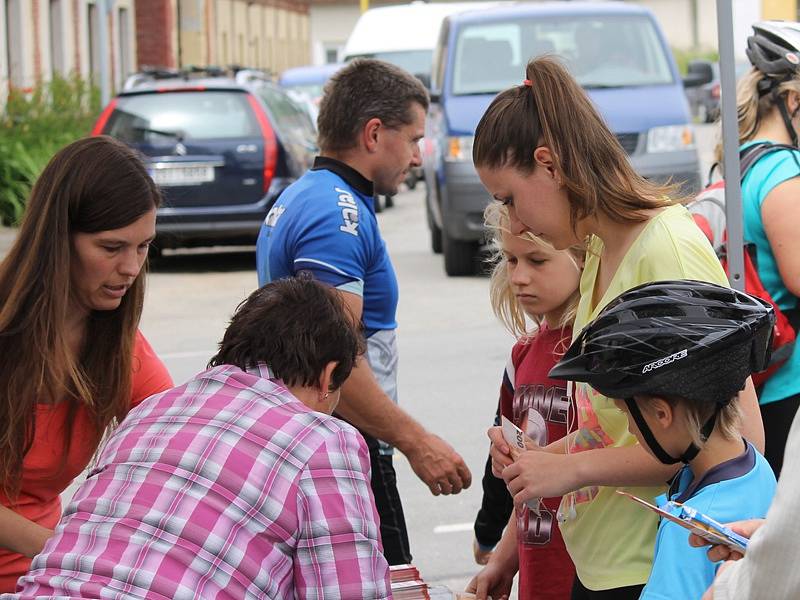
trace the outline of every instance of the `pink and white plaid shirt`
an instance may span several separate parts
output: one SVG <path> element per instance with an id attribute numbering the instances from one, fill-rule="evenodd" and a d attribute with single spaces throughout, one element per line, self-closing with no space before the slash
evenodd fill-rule
<path id="1" fill-rule="evenodd" d="M 311 410 L 292 396 L 279 381 L 271 380 L 265 366 L 245 372 L 231 365 L 208 370 L 178 388 L 151 397 L 131 412 L 104 447 L 97 464 L 64 513 L 55 534 L 18 584 L 16 597 L 147 598 L 187 599 L 206 598 L 327 598 L 367 599 L 391 597 L 388 567 L 380 548 L 378 519 L 370 486 L 370 463 L 366 443 L 353 427 L 335 418 Z"/>

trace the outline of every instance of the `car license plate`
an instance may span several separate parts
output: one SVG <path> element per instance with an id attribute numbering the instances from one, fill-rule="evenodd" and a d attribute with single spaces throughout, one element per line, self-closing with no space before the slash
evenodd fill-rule
<path id="1" fill-rule="evenodd" d="M 184 186 L 210 182 L 214 181 L 215 177 L 214 166 L 200 166 L 166 167 L 151 169 L 151 175 L 155 183 L 160 186 Z"/>

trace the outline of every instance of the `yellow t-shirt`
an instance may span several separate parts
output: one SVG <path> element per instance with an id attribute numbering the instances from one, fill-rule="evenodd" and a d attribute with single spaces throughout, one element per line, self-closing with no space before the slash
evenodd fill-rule
<path id="1" fill-rule="evenodd" d="M 582 584 L 593 591 L 643 584 L 647 581 L 651 569 L 658 516 L 625 498 L 615 494 L 615 487 L 592 487 L 579 490 L 563 497 L 561 510 L 568 518 L 560 525 L 564 539 Z M 694 279 L 729 285 L 725 274 L 708 241 L 683 206 L 675 205 L 665 209 L 650 220 L 625 255 L 606 292 L 592 311 L 591 304 L 604 243 L 596 236 L 590 240 L 585 267 L 580 283 L 580 300 L 575 320 L 574 331 L 575 336 L 612 300 L 625 291 L 646 282 L 676 279 Z M 636 438 L 628 431 L 626 418 L 610 399 L 596 392 L 585 384 L 576 384 L 574 389 L 579 433 L 570 449 L 570 453 L 606 447 L 622 447 L 636 444 Z M 625 488 L 639 497 L 653 499 L 666 490 L 660 487 Z M 569 517 L 571 505 L 575 511 Z"/>

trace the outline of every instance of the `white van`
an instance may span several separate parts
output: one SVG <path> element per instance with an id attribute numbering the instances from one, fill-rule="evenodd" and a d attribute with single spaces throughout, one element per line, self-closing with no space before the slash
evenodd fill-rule
<path id="1" fill-rule="evenodd" d="M 436 45 L 442 20 L 449 15 L 465 11 L 479 9 L 498 4 L 498 2 L 460 2 L 431 4 L 417 0 L 409 4 L 374 8 L 363 13 L 356 24 L 345 46 L 344 53 L 345 62 L 358 57 L 367 58 L 375 58 L 392 63 L 415 75 L 429 87 L 433 57 L 433 51 Z"/>

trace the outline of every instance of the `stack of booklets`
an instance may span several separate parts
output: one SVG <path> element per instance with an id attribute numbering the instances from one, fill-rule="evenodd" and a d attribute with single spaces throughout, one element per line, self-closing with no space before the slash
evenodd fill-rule
<path id="1" fill-rule="evenodd" d="M 408 564 L 402 565 L 390 566 L 390 576 L 392 593 L 395 600 L 451 600 L 455 597 L 451 591 L 447 588 L 442 586 L 431 586 L 422 579 L 418 570 L 415 566 Z"/>

